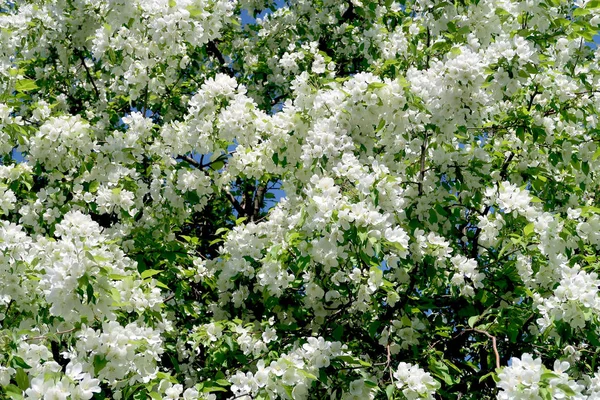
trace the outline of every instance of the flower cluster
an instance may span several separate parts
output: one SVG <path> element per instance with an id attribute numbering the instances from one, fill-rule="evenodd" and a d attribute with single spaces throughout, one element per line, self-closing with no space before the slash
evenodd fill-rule
<path id="1" fill-rule="evenodd" d="M 584 382 L 578 382 L 570 378 L 567 372 L 570 368 L 569 362 L 555 360 L 553 370 L 549 370 L 542 364 L 542 360 L 539 358 L 534 359 L 532 355 L 526 353 L 520 358 L 512 357 L 510 366 L 504 368 L 498 375 L 499 381 L 497 385 L 500 390 L 498 395 L 498 399 L 528 399 L 549 396 L 553 398 L 581 399 L 594 398 L 585 396 L 582 392 L 586 387 Z"/>
<path id="2" fill-rule="evenodd" d="M 26 0 L 0 3 L 0 399 L 272 399 L 404 397 L 409 399 L 460 396 L 514 398 L 595 398 L 600 386 L 596 364 L 600 318 L 600 231 L 599 174 L 600 50 L 592 45 L 600 24 L 598 1 L 434 0 L 293 0 Z M 542 364 L 561 356 L 551 372 Z"/>
<path id="3" fill-rule="evenodd" d="M 346 348 L 340 342 L 329 342 L 321 338 L 308 337 L 306 343 L 281 356 L 267 365 L 264 360 L 258 361 L 255 373 L 249 372 L 237 372 L 232 378 L 232 391 L 236 396 L 253 398 L 260 392 L 268 394 L 269 398 L 283 397 L 290 394 L 293 399 L 309 399 L 309 391 L 312 381 L 316 380 L 319 373 L 319 369 L 328 367 L 334 357 L 346 355 Z"/>
<path id="4" fill-rule="evenodd" d="M 417 365 L 412 365 L 401 361 L 393 375 L 396 380 L 395 384 L 397 388 L 401 390 L 403 395 L 409 400 L 420 399 L 433 399 L 433 396 L 440 385 L 432 376 Z"/>

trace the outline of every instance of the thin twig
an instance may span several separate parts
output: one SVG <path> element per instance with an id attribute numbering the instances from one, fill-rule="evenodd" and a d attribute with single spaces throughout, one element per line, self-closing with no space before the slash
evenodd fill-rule
<path id="1" fill-rule="evenodd" d="M 387 355 L 386 366 L 384 370 L 384 371 L 389 368 L 389 371 L 390 379 L 392 383 L 394 382 L 393 375 L 391 367 L 391 356 L 390 343 L 388 342 L 386 347 L 387 351 Z"/>
<path id="2" fill-rule="evenodd" d="M 425 159 L 427 147 L 427 142 L 428 136 L 426 135 L 421 146 L 420 165 L 420 171 L 418 189 L 419 196 L 423 195 L 423 183 L 425 175 Z"/>
<path id="3" fill-rule="evenodd" d="M 186 155 L 182 156 L 178 156 L 177 158 L 183 160 L 187 162 L 191 165 L 197 168 L 201 169 L 201 164 L 195 160 L 193 158 Z"/>
<path id="4" fill-rule="evenodd" d="M 145 117 L 146 117 L 147 108 L 148 100 L 149 89 L 149 85 L 147 82 L 145 89 L 144 100 L 142 110 L 142 116 Z M 147 74 L 148 76 L 148 72 L 147 70 Z"/>
<path id="5" fill-rule="evenodd" d="M 100 97 L 99 91 L 92 76 L 90 71 L 85 62 L 85 58 L 82 53 L 81 50 L 76 50 L 76 51 L 85 70 L 88 78 L 90 81 L 94 89 L 95 94 L 97 99 L 101 98 Z"/>
<path id="6" fill-rule="evenodd" d="M 496 368 L 499 369 L 500 367 L 500 358 L 499 353 L 497 348 L 497 344 L 496 337 L 490 334 L 489 332 L 481 330 L 474 328 L 468 330 L 471 330 L 485 335 L 492 340 L 492 346 L 495 354 L 496 362 Z"/>
<path id="7" fill-rule="evenodd" d="M 228 199 L 238 213 L 239 216 L 245 216 L 245 212 L 244 210 L 238 201 L 226 187 L 224 191 Z"/>
<path id="8" fill-rule="evenodd" d="M 475 332 L 480 333 L 485 335 L 492 340 L 492 344 L 493 350 L 495 354 L 496 364 L 496 368 L 499 369 L 500 367 L 500 358 L 499 353 L 497 347 L 497 341 L 496 337 L 492 335 L 488 332 L 475 328 L 471 328 L 463 330 L 449 339 L 451 341 L 457 338 L 467 332 Z M 437 344 L 441 342 L 441 339 L 436 341 L 429 346 L 429 349 L 433 349 Z"/>
<path id="9" fill-rule="evenodd" d="M 15 301 L 11 299 L 7 306 L 7 307 L 4 313 L 6 317 L 8 317 L 9 311 L 11 307 L 14 302 Z"/>
<path id="10" fill-rule="evenodd" d="M 405 295 L 400 301 L 400 302 L 396 308 L 397 309 L 401 311 L 402 311 L 408 302 L 409 298 L 410 295 L 415 288 L 418 274 L 419 274 L 419 270 L 421 266 L 421 263 L 416 263 L 415 267 L 414 268 L 414 273 L 410 273 L 410 278 L 409 285 L 405 292 L 404 291 Z"/>
<path id="11" fill-rule="evenodd" d="M 504 162 L 501 168 L 500 177 L 503 182 L 506 179 L 509 165 L 513 159 L 515 154 L 512 150 L 510 154 Z M 478 246 L 479 246 L 478 242 L 479 236 L 482 230 L 479 226 L 476 229 L 473 239 L 473 243 L 471 255 L 472 258 L 476 259 L 478 255 Z M 487 205 L 481 215 L 485 217 L 491 209 L 491 205 Z"/>
<path id="12" fill-rule="evenodd" d="M 537 94 L 539 94 L 538 90 L 539 86 L 540 85 L 536 85 L 536 87 L 533 93 L 530 98 L 528 105 L 528 111 L 531 111 L 531 109 L 533 105 L 534 100 Z"/>
<path id="13" fill-rule="evenodd" d="M 576 58 L 571 69 L 571 73 L 573 76 L 577 65 L 579 61 L 583 46 L 584 40 L 585 39 L 581 38 L 580 41 L 579 49 L 578 49 Z"/>
<path id="14" fill-rule="evenodd" d="M 249 396 L 252 400 L 253 398 L 250 393 L 243 393 L 238 395 L 237 395 L 231 398 L 231 400 L 232 400 L 248 396 L 248 398 Z"/>
<path id="15" fill-rule="evenodd" d="M 47 339 L 47 336 L 45 335 L 40 335 L 42 336 L 38 336 L 30 338 L 25 339 L 25 341 L 30 341 Z M 57 335 L 61 335 L 65 334 L 70 333 L 76 330 L 76 328 L 74 327 L 68 330 L 62 331 L 61 331 L 54 333 Z"/>
<path id="16" fill-rule="evenodd" d="M 175 293 L 173 293 L 167 297 L 163 300 L 163 303 L 166 303 L 171 300 L 175 297 Z"/>
<path id="17" fill-rule="evenodd" d="M 255 222 L 258 217 L 259 217 L 260 211 L 263 205 L 264 198 L 266 191 L 266 184 L 262 183 L 258 185 L 254 198 L 253 211 L 252 210 L 251 221 Z"/>
<path id="18" fill-rule="evenodd" d="M 229 156 L 230 156 L 234 153 L 233 151 L 228 153 L 224 153 L 220 155 L 214 160 L 207 163 L 203 163 L 204 155 L 201 155 L 200 163 L 188 155 L 178 156 L 175 158 L 178 159 L 183 160 L 187 162 L 191 165 L 198 169 L 203 169 L 207 167 L 212 167 L 213 164 L 220 162 L 225 162 Z"/>

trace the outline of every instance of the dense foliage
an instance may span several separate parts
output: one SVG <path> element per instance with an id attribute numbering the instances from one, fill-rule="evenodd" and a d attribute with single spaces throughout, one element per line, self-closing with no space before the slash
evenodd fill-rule
<path id="1" fill-rule="evenodd" d="M 600 21 L 600 1 L 518 0 L 350 0 L 1 0 L 0 13 L 0 399 L 146 399 L 600 399 L 599 345 L 600 325 L 600 174 L 600 52 L 593 43 Z"/>

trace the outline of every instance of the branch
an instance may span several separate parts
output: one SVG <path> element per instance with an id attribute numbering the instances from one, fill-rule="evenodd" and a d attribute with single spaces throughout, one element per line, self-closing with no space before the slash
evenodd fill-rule
<path id="1" fill-rule="evenodd" d="M 213 165 L 212 164 L 223 161 L 227 160 L 227 157 L 234 153 L 232 152 L 230 152 L 226 154 L 224 153 L 217 157 L 216 159 L 205 164 L 201 162 L 200 167 L 201 168 L 209 167 Z"/>
<path id="2" fill-rule="evenodd" d="M 25 339 L 25 341 L 43 340 L 49 338 L 45 335 L 40 335 L 42 336 L 38 336 Z M 65 334 L 70 333 L 76 330 L 76 328 L 75 327 L 68 330 L 56 332 L 55 334 L 57 335 L 61 335 Z"/>
<path id="3" fill-rule="evenodd" d="M 142 109 L 142 116 L 145 117 L 146 117 L 146 115 L 148 100 L 149 89 L 148 85 L 150 85 L 147 83 L 145 88 L 144 101 Z M 148 73 L 147 74 L 148 76 Z"/>
<path id="4" fill-rule="evenodd" d="M 334 322 L 333 321 L 337 316 L 341 314 L 350 307 L 351 307 L 354 302 L 354 297 L 348 285 L 346 283 L 346 287 L 348 290 L 348 296 L 349 298 L 347 303 L 343 304 L 334 312 L 328 316 L 324 323 L 324 326 L 328 326 L 330 322 Z"/>
<path id="5" fill-rule="evenodd" d="M 579 49 L 578 49 L 576 58 L 571 69 L 571 75 L 574 75 L 574 72 L 579 61 L 583 46 L 584 40 L 585 39 L 581 38 L 580 41 Z"/>
<path id="6" fill-rule="evenodd" d="M 230 152 L 228 153 L 224 153 L 219 156 L 214 160 L 207 163 L 203 163 L 204 155 L 201 156 L 201 161 L 199 162 L 187 155 L 177 156 L 176 158 L 187 162 L 191 165 L 199 169 L 203 169 L 210 166 L 215 163 L 227 160 L 227 157 L 234 153 Z"/>
<path id="7" fill-rule="evenodd" d="M 40 125 L 40 123 L 33 121 L 30 120 L 22 116 L 21 115 L 22 120 L 23 120 L 33 126 L 39 127 Z"/>
<path id="8" fill-rule="evenodd" d="M 416 285 L 417 277 L 421 264 L 417 263 L 415 267 L 414 273 L 410 273 L 410 278 L 409 287 L 406 289 L 404 298 L 401 299 L 397 309 L 401 311 L 403 310 L 409 299 L 410 294 L 414 289 Z M 424 260 L 423 263 L 425 262 Z"/>
<path id="9" fill-rule="evenodd" d="M 7 307 L 4 313 L 6 318 L 8 318 L 9 312 L 9 311 L 11 307 L 14 302 L 14 301 L 15 300 L 11 299 L 7 306 Z"/>
<path id="10" fill-rule="evenodd" d="M 266 184 L 260 184 L 258 185 L 254 198 L 253 211 L 251 217 L 251 221 L 255 221 L 259 215 L 263 202 L 266 191 Z"/>
<path id="11" fill-rule="evenodd" d="M 87 76 L 91 83 L 94 89 L 95 94 L 97 99 L 101 98 L 100 97 L 99 91 L 92 76 L 90 71 L 85 62 L 85 58 L 82 51 L 77 49 L 75 49 L 76 53 L 77 53 L 82 64 L 86 72 Z"/>
<path id="12" fill-rule="evenodd" d="M 594 89 L 588 91 L 576 92 L 572 94 L 579 96 L 582 95 L 587 95 L 596 93 L 600 93 L 600 90 L 592 90 Z"/>
<path id="13" fill-rule="evenodd" d="M 387 355 L 386 364 L 384 371 L 388 369 L 389 367 L 389 373 L 390 379 L 392 383 L 394 382 L 392 369 L 391 368 L 391 356 L 390 343 L 388 342 L 386 346 L 387 351 Z"/>
<path id="14" fill-rule="evenodd" d="M 166 303 L 171 300 L 175 297 L 175 293 L 173 293 L 167 297 L 163 300 L 163 303 Z"/>
<path id="15" fill-rule="evenodd" d="M 500 176 L 501 180 L 506 179 L 506 176 L 510 162 L 514 159 L 515 153 L 512 151 L 503 164 L 501 169 Z M 473 239 L 473 245 L 471 253 L 472 258 L 476 259 L 478 254 L 478 238 L 481 232 L 481 228 L 478 226 L 475 232 Z M 492 206 L 488 205 L 481 214 L 482 216 L 486 216 L 489 212 Z"/>
<path id="16" fill-rule="evenodd" d="M 420 165 L 420 174 L 419 178 L 418 191 L 420 197 L 423 193 L 423 184 L 425 173 L 425 158 L 427 147 L 427 142 L 428 136 L 426 135 L 421 146 Z"/>
<path id="17" fill-rule="evenodd" d="M 250 399 L 254 399 L 250 393 L 249 392 L 247 393 L 242 393 L 235 396 L 230 399 L 232 400 L 240 398 L 245 397 L 247 397 L 245 396 L 252 398 Z"/>
<path id="18" fill-rule="evenodd" d="M 234 73 L 231 68 L 229 68 L 221 52 L 216 45 L 215 41 L 209 41 L 206 45 L 206 50 L 208 54 L 213 56 L 218 60 L 220 64 L 220 68 L 221 72 L 225 73 L 230 76 L 234 78 Z"/>
<path id="19" fill-rule="evenodd" d="M 237 199 L 233 196 L 229 190 L 230 189 L 225 188 L 224 191 L 228 199 L 232 204 L 234 208 L 238 213 L 239 216 L 244 216 L 245 214 L 244 210 L 241 206 Z"/>
<path id="20" fill-rule="evenodd" d="M 430 48 L 431 42 L 431 32 L 429 26 L 427 28 L 427 33 L 426 44 L 427 50 L 431 49 Z M 426 53 L 426 67 L 429 68 L 430 58 L 430 52 L 428 51 Z"/>
<path id="21" fill-rule="evenodd" d="M 227 64 L 226 63 L 222 54 L 218 48 L 217 47 L 214 41 L 209 41 L 206 45 L 207 53 L 208 53 L 216 58 L 223 66 Z"/>
<path id="22" fill-rule="evenodd" d="M 499 353 L 497 348 L 497 344 L 496 337 L 490 334 L 489 332 L 474 328 L 470 329 L 468 329 L 462 332 L 472 331 L 480 333 L 485 335 L 492 340 L 492 344 L 493 350 L 495 354 L 496 364 L 496 368 L 500 370 L 500 358 Z"/>
<path id="23" fill-rule="evenodd" d="M 340 25 L 349 21 L 354 15 L 354 6 L 353 2 L 350 2 L 348 7 L 341 16 L 339 22 Z"/>
<path id="24" fill-rule="evenodd" d="M 533 94 L 531 95 L 528 106 L 528 111 L 532 111 L 531 110 L 533 104 L 534 98 L 535 98 L 538 93 L 539 95 L 538 88 L 539 87 L 537 84 Z"/>
<path id="25" fill-rule="evenodd" d="M 202 165 L 191 157 L 186 155 L 182 156 L 177 156 L 176 158 L 187 162 L 191 165 L 199 169 L 202 169 Z"/>
<path id="26" fill-rule="evenodd" d="M 191 165 L 199 169 L 202 169 L 213 164 L 218 161 L 222 161 L 222 157 L 227 155 L 220 156 L 215 160 L 206 164 L 204 164 L 195 160 L 192 157 L 185 155 L 181 156 L 177 156 L 176 158 L 187 162 Z M 244 209 L 237 200 L 228 189 L 224 189 L 227 198 L 231 203 L 241 218 L 247 214 Z M 264 198 L 264 193 L 262 195 Z"/>
<path id="27" fill-rule="evenodd" d="M 496 366 L 497 370 L 501 367 L 500 360 L 500 356 L 497 347 L 497 338 L 486 331 L 481 330 L 476 328 L 470 328 L 461 331 L 448 340 L 452 341 L 456 339 L 460 336 L 467 332 L 475 332 L 480 333 L 485 335 L 492 340 L 492 345 L 495 356 Z M 433 349 L 436 345 L 442 341 L 442 339 L 436 341 L 429 346 L 429 349 Z"/>

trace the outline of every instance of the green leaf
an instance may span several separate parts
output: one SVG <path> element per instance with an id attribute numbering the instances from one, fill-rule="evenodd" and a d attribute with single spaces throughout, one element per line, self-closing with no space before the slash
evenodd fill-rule
<path id="1" fill-rule="evenodd" d="M 524 127 L 520 126 L 516 128 L 516 135 L 523 143 L 525 140 L 525 131 Z"/>
<path id="2" fill-rule="evenodd" d="M 447 46 L 447 42 L 444 40 L 442 40 L 435 43 L 430 47 L 430 51 L 433 52 L 435 52 L 441 50 Z"/>
<path id="3" fill-rule="evenodd" d="M 85 252 L 85 257 L 92 261 L 96 262 L 95 258 L 94 257 L 91 253 L 92 252 L 86 251 Z"/>
<path id="4" fill-rule="evenodd" d="M 332 333 L 332 337 L 337 341 L 340 341 L 343 335 L 344 330 L 343 325 L 340 324 L 334 329 Z"/>
<path id="5" fill-rule="evenodd" d="M 86 285 L 86 289 L 87 303 L 96 303 L 94 293 L 94 289 L 90 282 Z"/>
<path id="6" fill-rule="evenodd" d="M 541 374 L 541 380 L 547 380 L 554 379 L 559 377 L 556 373 L 548 371 Z"/>
<path id="7" fill-rule="evenodd" d="M 144 279 L 148 278 L 161 273 L 162 272 L 164 272 L 161 270 L 148 269 L 141 273 L 141 278 Z"/>
<path id="8" fill-rule="evenodd" d="M 388 399 L 389 400 L 393 399 L 393 394 L 395 390 L 395 385 L 393 384 L 391 384 L 386 387 L 385 392 Z"/>
<path id="9" fill-rule="evenodd" d="M 100 184 L 98 181 L 94 181 L 90 183 L 89 188 L 89 192 L 92 193 L 93 193 L 97 192 L 98 188 L 99 188 Z"/>
<path id="10" fill-rule="evenodd" d="M 478 315 L 473 316 L 469 317 L 468 322 L 469 327 L 474 328 L 474 327 L 480 316 Z"/>
<path id="11" fill-rule="evenodd" d="M 533 141 L 536 142 L 537 142 L 539 137 L 542 136 L 542 137 L 545 136 L 545 130 L 541 128 L 535 127 L 531 129 L 532 133 Z"/>
<path id="12" fill-rule="evenodd" d="M 525 236 L 529 236 L 530 234 L 534 233 L 534 224 L 532 223 L 530 223 L 524 227 L 524 232 Z"/>
<path id="13" fill-rule="evenodd" d="M 142 390 L 139 390 L 135 392 L 132 397 L 132 400 L 147 400 L 148 398 L 148 394 L 146 391 Z"/>
<path id="14" fill-rule="evenodd" d="M 19 388 L 23 390 L 26 390 L 29 386 L 29 379 L 28 375 L 22 368 L 18 368 L 16 372 L 15 379 Z"/>
<path id="15" fill-rule="evenodd" d="M 590 169 L 589 163 L 584 161 L 581 164 L 581 168 L 583 172 L 585 175 L 589 175 Z"/>
<path id="16" fill-rule="evenodd" d="M 314 380 L 318 380 L 318 378 L 314 375 L 302 369 L 297 369 L 297 372 L 301 375 L 302 375 L 307 378 L 310 379 Z"/>
<path id="17" fill-rule="evenodd" d="M 220 160 L 218 161 L 216 161 L 211 164 L 211 168 L 214 170 L 219 170 L 224 167 L 225 164 L 224 161 Z"/>
<path id="18" fill-rule="evenodd" d="M 157 280 L 156 279 L 155 284 L 156 286 L 161 288 L 169 290 L 170 288 L 165 284 Z"/>
<path id="19" fill-rule="evenodd" d="M 381 326 L 381 322 L 379 321 L 374 321 L 369 324 L 368 332 L 370 337 L 375 338 L 376 335 L 380 326 Z"/>
<path id="20" fill-rule="evenodd" d="M 379 266 L 373 266 L 370 268 L 370 272 L 374 274 L 378 279 L 381 279 L 383 276 L 383 272 Z"/>
<path id="21" fill-rule="evenodd" d="M 154 400 L 162 400 L 162 396 L 157 392 L 150 392 L 149 394 L 151 399 Z"/>
<path id="22" fill-rule="evenodd" d="M 486 374 L 481 377 L 480 376 L 479 383 L 480 383 L 489 378 L 490 377 L 495 378 L 493 377 L 497 374 L 493 371 Z"/>
<path id="23" fill-rule="evenodd" d="M 202 14 L 202 10 L 199 8 L 195 6 L 189 6 L 186 8 L 189 13 L 190 13 L 190 17 L 195 18 L 200 17 Z"/>
<path id="24" fill-rule="evenodd" d="M 291 386 L 286 385 L 282 385 L 286 393 L 289 397 L 291 399 L 293 399 L 294 398 L 292 394 L 292 390 L 293 390 Z"/>
<path id="25" fill-rule="evenodd" d="M 223 227 L 220 228 L 215 231 L 215 235 L 217 236 L 221 234 L 229 231 L 229 228 Z"/>
<path id="26" fill-rule="evenodd" d="M 593 1 L 589 1 L 586 5 L 585 8 L 589 10 L 600 8 L 600 1 L 598 0 L 591 0 Z"/>
<path id="27" fill-rule="evenodd" d="M 430 358 L 429 363 L 429 369 L 433 375 L 438 377 L 448 384 L 448 385 L 452 385 L 454 382 L 452 377 L 449 373 L 449 370 L 446 364 L 441 361 L 437 360 L 433 358 Z"/>
<path id="28" fill-rule="evenodd" d="M 13 357 L 11 360 L 11 365 L 14 367 L 19 367 L 24 369 L 28 369 L 33 368 L 27 364 L 22 358 L 18 357 Z"/>
<path id="29" fill-rule="evenodd" d="M 171 7 L 172 9 L 172 7 L 176 7 L 176 5 L 177 5 L 175 0 L 169 0 L 168 4 L 170 8 Z"/>
<path id="30" fill-rule="evenodd" d="M 13 400 L 22 400 L 23 398 L 23 394 L 22 396 L 23 391 L 18 387 L 12 384 L 8 384 L 7 386 L 4 386 L 4 389 L 9 398 Z"/>
<path id="31" fill-rule="evenodd" d="M 367 89 L 370 90 L 381 88 L 386 86 L 385 83 L 377 82 L 373 82 L 369 84 L 368 85 Z"/>
<path id="32" fill-rule="evenodd" d="M 108 364 L 108 360 L 103 356 L 105 355 L 98 355 L 98 354 L 94 356 L 93 360 L 94 374 L 96 375 Z"/>
<path id="33" fill-rule="evenodd" d="M 24 79 L 16 82 L 15 86 L 15 90 L 18 92 L 25 92 L 37 89 L 38 87 L 35 81 L 31 79 Z"/>
<path id="34" fill-rule="evenodd" d="M 539 391 L 539 394 L 543 400 L 553 400 L 552 397 L 552 395 L 550 389 L 547 387 L 541 387 Z"/>
<path id="35" fill-rule="evenodd" d="M 557 387 L 567 394 L 569 396 L 575 396 L 576 394 L 576 392 L 572 390 L 569 386 L 563 383 L 558 383 L 560 384 L 556 384 L 556 388 Z"/>
<path id="36" fill-rule="evenodd" d="M 567 27 L 570 23 L 570 21 L 565 18 L 556 18 L 552 21 L 556 24 L 562 27 Z"/>
<path id="37" fill-rule="evenodd" d="M 349 364 L 358 365 L 360 365 L 366 367 L 371 367 L 371 364 L 352 356 L 348 356 L 342 355 L 344 356 L 337 356 L 336 359 L 343 361 Z"/>

